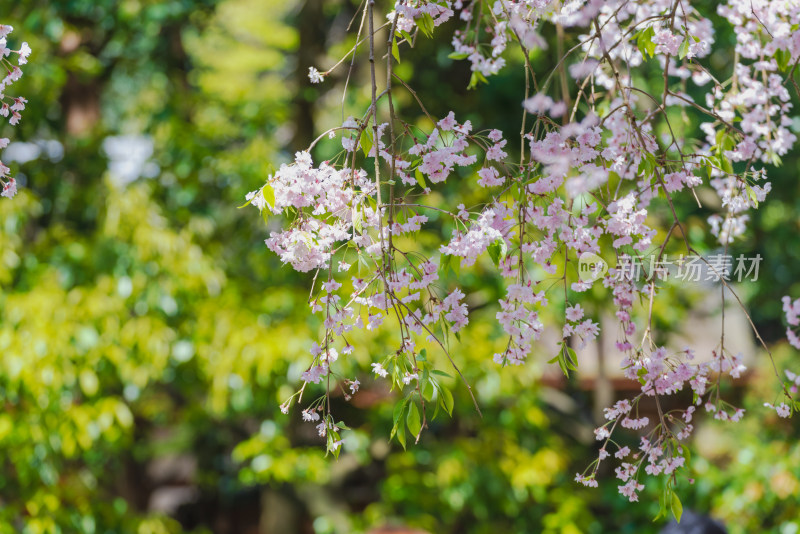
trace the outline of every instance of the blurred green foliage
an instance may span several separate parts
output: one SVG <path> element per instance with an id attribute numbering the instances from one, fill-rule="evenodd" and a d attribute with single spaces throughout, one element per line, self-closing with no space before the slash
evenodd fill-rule
<path id="1" fill-rule="evenodd" d="M 343 75 L 333 75 L 327 87 L 310 86 L 305 75 L 309 62 L 329 66 L 354 43 L 344 30 L 358 7 L 350 1 L 214 0 L 68 0 L 46 3 L 22 0 L 5 9 L 3 22 L 17 27 L 12 38 L 29 41 L 35 52 L 18 89 L 31 101 L 22 124 L 12 132 L 15 141 L 56 140 L 64 154 L 11 165 L 24 186 L 16 200 L 0 202 L 0 445 L 0 533 L 56 533 L 291 532 L 360 532 L 386 523 L 417 526 L 433 532 L 518 533 L 657 532 L 653 502 L 632 506 L 618 498 L 612 474 L 597 491 L 577 487 L 571 480 L 593 454 L 591 397 L 571 383 L 561 392 L 541 384 L 542 366 L 536 362 L 514 373 L 499 371 L 489 359 L 499 342 L 490 306 L 478 310 L 455 352 L 485 414 L 479 418 L 462 386 L 450 382 L 457 399 L 453 418 L 438 417 L 419 444 L 406 450 L 387 442 L 393 415 L 387 392 L 366 377 L 355 407 L 338 398 L 342 414 L 353 429 L 345 433 L 344 453 L 337 462 L 327 457 L 314 429 L 277 410 L 306 364 L 308 342 L 318 325 L 306 317 L 308 281 L 282 265 L 263 245 L 264 226 L 251 209 L 237 210 L 246 192 L 260 186 L 268 172 L 326 128 L 340 123 Z M 685 504 L 728 520 L 732 532 L 797 532 L 800 450 L 790 424 L 772 420 L 764 431 L 756 415 L 744 429 L 711 426 L 708 455 L 696 460 L 696 484 L 686 486 Z M 430 112 L 441 116 L 451 109 L 481 125 L 517 131 L 519 72 L 511 67 L 478 92 L 466 91 L 469 72 L 448 57 L 444 40 L 421 42 L 397 68 L 428 100 Z M 777 298 L 796 281 L 797 249 L 784 245 L 796 237 L 799 195 L 794 174 L 800 159 L 787 159 L 775 182 L 779 191 L 759 213 L 752 245 L 764 253 L 769 274 L 752 294 L 760 323 L 779 336 Z M 153 139 L 158 176 L 123 185 L 108 172 L 103 139 L 121 134 L 143 134 Z M 195 491 L 169 516 L 153 505 L 159 490 L 179 487 Z M 500 290 L 500 281 L 485 278 L 479 269 L 461 281 L 491 302 Z M 193 461 L 189 474 L 171 477 L 156 467 L 183 458 Z M 355 90 L 344 102 L 348 114 L 358 112 L 369 95 Z M 409 94 L 398 94 L 398 105 L 424 123 Z M 765 385 L 746 397 L 752 411 L 771 390 Z M 383 350 L 381 340 L 362 339 L 371 349 L 355 356 L 365 363 L 369 352 Z M 667 326 L 681 320 L 673 307 L 660 313 Z M 544 70 L 552 59 L 540 54 L 533 63 Z M 322 142 L 317 155 L 324 158 L 336 149 Z M 356 86 L 366 73 L 355 70 Z"/>

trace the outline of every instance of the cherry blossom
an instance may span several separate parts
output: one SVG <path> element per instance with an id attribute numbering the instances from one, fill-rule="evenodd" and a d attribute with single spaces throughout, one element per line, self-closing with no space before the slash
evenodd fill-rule
<path id="1" fill-rule="evenodd" d="M 316 84 L 324 82 L 324 75 L 319 72 L 315 67 L 309 67 L 308 72 L 308 76 L 311 83 Z"/>
<path id="2" fill-rule="evenodd" d="M 495 272 L 504 282 L 491 311 L 507 339 L 492 360 L 501 367 L 524 366 L 538 350 L 548 351 L 565 375 L 578 369 L 576 355 L 601 334 L 588 293 L 604 295 L 614 314 L 603 326 L 622 356 L 622 374 L 635 385 L 635 394 L 604 409 L 605 421 L 594 430 L 601 452 L 575 482 L 596 488 L 601 461 L 614 462 L 619 493 L 634 502 L 651 477 L 665 477 L 671 485 L 686 463 L 686 441 L 692 436 L 699 413 L 736 424 L 746 413 L 723 398 L 722 380 L 737 380 L 746 373 L 742 355 L 730 352 L 722 330 L 718 345 L 707 354 L 668 348 L 654 329 L 653 306 L 665 284 L 655 271 L 634 274 L 629 267 L 647 257 L 656 263 L 670 246 L 701 262 L 673 203 L 679 196 L 700 203 L 708 230 L 725 249 L 746 232 L 751 213 L 771 194 L 770 170 L 795 144 L 788 72 L 800 57 L 800 30 L 792 30 L 800 9 L 790 3 L 731 0 L 716 7 L 718 18 L 733 29 L 737 58 L 724 84 L 708 60 L 716 44 L 712 17 L 689 2 L 505 0 L 501 2 L 429 0 L 397 0 L 385 26 L 366 37 L 371 57 L 385 35 L 393 49 L 383 60 L 391 84 L 395 53 L 453 20 L 452 59 L 469 62 L 472 89 L 507 67 L 510 47 L 528 57 L 533 49 L 548 49 L 549 24 L 571 32 L 578 44 L 559 58 L 555 72 L 541 74 L 525 63 L 527 85 L 518 95 L 523 127 L 517 142 L 493 127 L 491 117 L 432 116 L 422 104 L 423 124 L 396 115 L 390 90 L 378 85 L 375 62 L 370 62 L 371 106 L 322 135 L 340 154 L 329 161 L 313 162 L 313 144 L 245 197 L 263 214 L 276 217 L 265 245 L 295 271 L 313 273 L 308 308 L 320 318 L 320 331 L 304 361 L 303 385 L 281 409 L 303 399 L 304 392 L 341 386 L 346 399 L 360 391 L 359 379 L 344 375 L 341 362 L 360 349 L 349 336 L 355 331 L 391 339 L 385 354 L 370 354 L 370 379 L 385 381 L 402 396 L 402 421 L 419 416 L 415 440 L 426 426 L 430 402 L 451 410 L 428 350 L 441 351 L 469 393 L 473 392 L 451 351 L 470 322 L 470 307 L 476 300 L 449 271 Z M 332 453 L 339 450 L 340 438 L 327 395 L 321 395 L 302 411 L 304 420 L 316 422 Z M 783 298 L 789 343 L 800 349 L 800 299 Z M 791 417 L 799 378 L 787 372 L 782 402 L 766 405 L 781 417 Z M 588 253 L 602 258 L 611 267 L 596 279 L 580 276 L 581 260 Z M 689 140 L 674 115 L 696 113 L 702 135 Z M 655 93 L 641 84 L 638 69 L 664 73 Z M 0 113 L 16 122 L 27 100 L 5 101 Z M 636 445 L 609 447 L 619 434 L 639 436 Z M 695 190 L 703 188 L 720 199 L 717 205 L 704 206 Z M 319 83 L 331 72 L 308 67 L 309 81 Z M 445 185 L 458 188 L 460 196 L 448 206 Z M 561 333 L 555 347 L 546 346 L 547 330 Z M 366 2 L 363 16 L 374 29 L 372 3 Z M 18 66 L 9 65 L 6 85 L 19 77 Z M 31 51 L 24 43 L 17 52 L 22 65 Z M 678 407 L 662 410 L 662 401 L 671 395 Z"/>
<path id="3" fill-rule="evenodd" d="M 0 64 L 6 70 L 6 75 L 0 82 L 0 116 L 8 118 L 11 125 L 17 125 L 22 117 L 20 112 L 24 110 L 28 100 L 23 97 L 13 97 L 7 94 L 8 89 L 22 76 L 22 71 L 19 66 L 27 64 L 31 49 L 27 42 L 22 43 L 19 50 L 13 50 L 8 47 L 7 38 L 13 31 L 13 26 L 0 24 Z M 13 198 L 17 192 L 17 182 L 10 174 L 10 169 L 0 161 L 0 184 L 2 188 L 1 197 Z M 6 137 L 0 140 L 0 149 L 5 148 L 10 143 Z M 18 54 L 17 65 L 13 64 L 10 59 L 12 53 Z"/>

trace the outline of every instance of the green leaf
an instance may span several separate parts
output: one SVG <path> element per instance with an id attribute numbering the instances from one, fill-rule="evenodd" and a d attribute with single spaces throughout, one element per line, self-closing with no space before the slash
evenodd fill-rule
<path id="1" fill-rule="evenodd" d="M 654 523 L 659 521 L 661 518 L 665 518 L 666 516 L 666 510 L 660 507 L 659 512 L 652 520 Z"/>
<path id="2" fill-rule="evenodd" d="M 758 208 L 759 204 L 755 191 L 753 190 L 751 186 L 747 185 L 745 185 L 746 190 L 749 198 L 750 200 L 753 204 L 755 208 Z"/>
<path id="3" fill-rule="evenodd" d="M 689 41 L 687 37 L 681 44 L 678 51 L 678 55 L 681 60 L 685 58 L 688 53 L 689 49 Z"/>
<path id="4" fill-rule="evenodd" d="M 574 349 L 566 345 L 565 349 L 567 352 L 566 358 L 567 360 L 566 364 L 569 369 L 573 371 L 578 371 L 577 363 L 578 361 L 576 353 Z"/>
<path id="5" fill-rule="evenodd" d="M 265 199 L 266 203 L 270 210 L 274 207 L 275 203 L 275 196 L 273 187 L 269 183 L 262 187 L 262 195 Z"/>
<path id="6" fill-rule="evenodd" d="M 451 263 L 453 260 L 453 256 L 443 254 L 440 259 L 440 263 L 439 270 L 440 276 L 446 275 L 449 271 L 451 267 Z"/>
<path id="7" fill-rule="evenodd" d="M 363 216 L 362 212 L 354 209 L 352 218 L 353 220 L 353 227 L 359 234 L 362 233 L 363 227 Z"/>
<path id="8" fill-rule="evenodd" d="M 566 377 L 569 377 L 569 369 L 566 363 L 566 359 L 562 351 L 559 355 L 558 359 L 558 363 L 562 371 Z"/>
<path id="9" fill-rule="evenodd" d="M 412 402 L 409 406 L 406 422 L 411 435 L 415 438 L 419 435 L 421 430 L 422 424 L 422 420 L 421 415 L 418 408 L 416 404 Z"/>
<path id="10" fill-rule="evenodd" d="M 418 167 L 416 170 L 415 168 L 415 177 L 417 182 L 423 190 L 427 188 L 426 182 L 423 174 Z"/>
<path id="11" fill-rule="evenodd" d="M 662 518 L 666 518 L 668 514 L 666 501 L 669 491 L 670 490 L 666 489 L 660 493 L 659 498 L 659 513 L 653 518 L 653 522 L 655 522 Z"/>
<path id="12" fill-rule="evenodd" d="M 390 439 L 397 437 L 398 442 L 405 448 L 406 447 L 405 432 L 405 424 L 403 418 L 406 407 L 410 399 L 406 398 L 404 401 L 395 405 L 393 416 L 394 422 L 393 428 L 390 437 Z"/>
<path id="13" fill-rule="evenodd" d="M 651 58 L 655 56 L 656 43 L 651 39 L 654 37 L 655 33 L 651 26 L 648 30 L 649 36 L 648 41 L 646 45 L 646 50 L 648 54 Z"/>
<path id="14" fill-rule="evenodd" d="M 434 411 L 432 416 L 432 420 L 435 420 L 437 417 L 439 413 L 441 405 L 441 402 L 436 402 L 435 405 Z"/>
<path id="15" fill-rule="evenodd" d="M 368 270 L 370 269 L 369 263 L 367 261 L 364 255 L 360 251 L 357 256 L 358 258 L 359 274 L 361 270 L 361 266 Z"/>
<path id="16" fill-rule="evenodd" d="M 646 43 L 644 38 L 644 34 L 645 30 L 640 30 L 634 34 L 634 39 L 635 37 L 637 47 L 644 58 L 646 55 Z"/>
<path id="17" fill-rule="evenodd" d="M 566 377 L 569 377 L 569 370 L 577 371 L 577 357 L 574 350 L 564 344 L 560 343 L 558 345 L 563 345 L 559 352 L 547 363 L 557 363 Z"/>
<path id="18" fill-rule="evenodd" d="M 499 238 L 487 248 L 487 250 L 493 262 L 497 265 L 506 258 L 507 252 L 507 245 L 504 239 Z"/>
<path id="19" fill-rule="evenodd" d="M 425 400 L 430 402 L 432 400 L 435 389 L 434 390 L 434 386 L 429 380 L 422 389 Z"/>
<path id="20" fill-rule="evenodd" d="M 443 409 L 452 417 L 452 413 L 454 405 L 454 400 L 452 394 L 449 389 L 444 387 L 440 387 L 439 392 L 440 394 L 439 401 Z"/>
<path id="21" fill-rule="evenodd" d="M 646 369 L 642 368 L 637 371 L 637 377 L 640 383 L 644 385 L 646 381 L 644 377 L 647 373 L 648 372 Z"/>
<path id="22" fill-rule="evenodd" d="M 791 59 L 791 55 L 788 50 L 782 49 L 778 49 L 775 54 L 775 57 L 780 70 L 785 70 L 788 66 Z"/>
<path id="23" fill-rule="evenodd" d="M 391 366 L 392 370 L 391 372 L 392 378 L 392 391 L 396 386 L 401 392 L 404 386 L 402 382 L 401 376 L 403 372 L 402 364 L 395 364 Z M 404 402 L 404 406 L 408 402 L 408 398 Z M 402 413 L 401 411 L 400 417 L 402 417 Z"/>
<path id="24" fill-rule="evenodd" d="M 369 153 L 373 145 L 372 139 L 369 131 L 366 127 L 361 134 L 360 141 L 360 145 L 365 156 L 369 157 Z"/>
<path id="25" fill-rule="evenodd" d="M 440 260 L 440 267 L 439 271 L 442 276 L 447 274 L 450 270 L 458 277 L 460 273 L 460 258 L 452 256 L 443 254 Z"/>
<path id="26" fill-rule="evenodd" d="M 640 163 L 638 169 L 638 174 L 643 174 L 650 175 L 653 171 L 656 166 L 655 157 L 651 154 L 647 153 Z"/>
<path id="27" fill-rule="evenodd" d="M 271 185 L 267 183 L 262 188 L 262 195 L 266 201 L 268 206 L 271 211 L 275 203 L 274 196 L 274 191 Z M 245 203 L 238 207 L 239 210 L 251 204 L 253 199 L 251 199 L 246 201 Z"/>
<path id="28" fill-rule="evenodd" d="M 399 63 L 401 62 L 400 58 L 399 49 L 396 39 L 393 38 L 391 47 L 392 55 L 397 62 Z"/>
<path id="29" fill-rule="evenodd" d="M 409 399 L 405 399 L 403 402 L 396 404 L 393 413 L 393 422 L 396 427 L 398 423 L 403 414 L 404 409 L 409 401 Z"/>
<path id="30" fill-rule="evenodd" d="M 724 157 L 720 157 L 720 165 L 723 171 L 729 174 L 733 174 L 733 169 L 732 164 L 728 158 Z"/>
<path id="31" fill-rule="evenodd" d="M 428 13 L 424 13 L 420 18 L 416 19 L 417 26 L 421 29 L 424 34 L 429 37 L 432 37 L 435 26 L 433 18 Z"/>
<path id="32" fill-rule="evenodd" d="M 673 491 L 672 493 L 671 508 L 673 514 L 677 522 L 680 523 L 683 511 L 682 504 L 677 494 Z"/>
<path id="33" fill-rule="evenodd" d="M 500 248 L 499 243 L 495 242 L 487 248 L 487 252 L 488 252 L 490 257 L 495 265 L 499 265 L 500 259 Z"/>
<path id="34" fill-rule="evenodd" d="M 649 27 L 639 32 L 638 31 L 637 46 L 643 57 L 650 56 L 648 57 L 653 57 L 656 45 L 652 40 L 655 34 L 653 27 Z"/>
<path id="35" fill-rule="evenodd" d="M 725 131 L 722 129 L 716 132 L 716 134 L 715 139 L 717 147 L 721 147 L 722 145 L 723 135 L 724 137 Z"/>
<path id="36" fill-rule="evenodd" d="M 406 448 L 406 443 L 405 426 L 401 425 L 398 429 L 396 436 L 397 435 L 398 442 L 402 445 L 405 450 Z"/>
<path id="37" fill-rule="evenodd" d="M 720 137 L 718 133 L 718 143 L 722 150 L 725 151 L 730 150 L 734 148 L 736 144 L 736 140 L 727 131 L 723 130 Z"/>
<path id="38" fill-rule="evenodd" d="M 469 57 L 469 54 L 465 53 L 461 53 L 453 52 L 448 55 L 448 58 L 456 60 L 460 60 L 465 59 Z"/>
<path id="39" fill-rule="evenodd" d="M 488 81 L 484 75 L 477 71 L 473 71 L 467 89 L 473 89 L 477 87 L 478 83 L 488 83 Z"/>

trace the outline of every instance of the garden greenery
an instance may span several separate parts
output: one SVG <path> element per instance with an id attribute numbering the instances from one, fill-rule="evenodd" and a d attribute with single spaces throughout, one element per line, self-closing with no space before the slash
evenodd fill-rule
<path id="1" fill-rule="evenodd" d="M 263 214 L 286 215 L 284 227 L 271 233 L 265 244 L 298 272 L 314 272 L 308 306 L 322 318 L 323 330 L 310 349 L 311 358 L 299 390 L 280 407 L 286 413 L 294 403 L 302 404 L 302 419 L 314 423 L 330 451 L 338 456 L 345 424 L 333 414 L 332 391 L 348 399 L 359 392 L 360 380 L 337 372 L 336 362 L 360 349 L 349 337 L 357 329 L 389 331 L 395 343 L 388 355 L 371 359 L 371 371 L 401 393 L 395 409 L 392 436 L 405 446 L 408 438 L 418 441 L 431 418 L 453 410 L 453 395 L 428 350 L 441 351 L 469 392 L 454 348 L 469 321 L 468 296 L 453 278 L 487 258 L 508 284 L 494 316 L 508 339 L 505 349 L 490 356 L 504 373 L 526 363 L 549 326 L 561 332 L 551 361 L 567 375 L 577 370 L 577 352 L 596 339 L 601 325 L 581 305 L 583 295 L 597 285 L 606 289 L 616 322 L 616 349 L 624 354 L 623 374 L 641 385 L 637 394 L 604 409 L 607 422 L 595 430 L 600 454 L 575 481 L 596 487 L 598 466 L 614 455 L 620 494 L 635 502 L 648 477 L 665 477 L 661 508 L 680 517 L 682 507 L 673 487 L 689 453 L 684 443 L 694 430 L 693 415 L 699 407 L 720 420 L 740 421 L 745 411 L 722 398 L 722 380 L 743 374 L 742 356 L 727 349 L 723 315 L 718 344 L 711 355 L 666 348 L 653 325 L 653 302 L 662 297 L 667 272 L 654 267 L 640 272 L 625 268 L 633 263 L 662 266 L 668 249 L 681 251 L 681 262 L 701 262 L 721 288 L 720 298 L 742 304 L 724 266 L 694 249 L 674 202 L 687 194 L 702 206 L 697 190 L 708 187 L 718 195 L 721 208 L 706 220 L 723 251 L 747 230 L 749 216 L 770 194 L 769 172 L 793 146 L 790 91 L 800 92 L 793 75 L 800 60 L 799 4 L 732 0 L 718 7 L 716 14 L 736 31 L 735 61 L 723 75 L 706 61 L 714 45 L 714 15 L 685 1 L 628 2 L 520 0 L 474 1 L 398 0 L 383 19 L 374 0 L 363 1 L 355 45 L 340 62 L 324 72 L 309 66 L 309 81 L 322 84 L 333 71 L 363 62 L 370 71 L 370 106 L 326 133 L 270 176 L 264 186 L 246 197 Z M 520 87 L 519 136 L 491 128 L 491 116 L 478 126 L 451 113 L 435 118 L 425 109 L 425 95 L 416 93 L 394 70 L 404 54 L 450 19 L 461 21 L 452 38 L 451 59 L 470 62 L 469 87 L 477 90 L 504 67 L 510 46 L 523 55 L 524 87 Z M 0 83 L 0 114 L 16 125 L 28 100 L 6 95 L 32 51 L 25 41 L 15 51 L 6 45 L 12 27 L 0 25 L 0 60 L 7 73 Z M 778 401 L 765 403 L 783 418 L 800 408 L 794 399 L 800 380 L 792 371 L 774 368 L 783 385 Z M 548 46 L 541 33 L 554 26 L 558 44 L 556 68 L 537 73 L 530 60 L 531 54 Z M 410 94 L 433 126 L 426 132 L 397 113 L 394 100 L 400 91 Z M 783 298 L 789 342 L 799 349 L 800 299 Z M 328 161 L 314 162 L 310 152 L 323 137 L 341 141 L 339 154 Z M 662 71 L 663 89 L 656 94 L 642 86 L 639 70 L 654 63 Z M 436 189 L 448 180 L 457 180 L 466 201 L 447 206 Z M 702 138 L 687 137 L 679 123 L 688 111 L 702 116 Z M 613 437 L 619 428 L 641 431 L 638 451 L 617 444 Z M 692 404 L 662 411 L 662 398 L 690 389 Z M 605 258 L 615 265 L 606 272 L 583 273 L 581 263 L 586 257 Z M 13 198 L 18 188 L 9 168 L 0 163 L 2 196 Z M 564 318 L 553 326 L 545 323 L 543 310 L 549 307 Z M 638 414 L 644 402 L 657 406 L 657 421 Z M 509 158 L 510 144 L 518 147 L 518 158 Z M 435 232 L 440 241 L 433 247 L 428 238 Z M 578 43 L 565 50 L 568 38 Z"/>

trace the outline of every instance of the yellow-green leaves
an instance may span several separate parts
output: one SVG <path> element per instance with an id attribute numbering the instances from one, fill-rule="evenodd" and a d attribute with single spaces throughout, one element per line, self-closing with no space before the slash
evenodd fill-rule
<path id="1" fill-rule="evenodd" d="M 261 191 L 265 201 L 268 208 L 271 209 L 275 206 L 275 196 L 273 187 L 268 183 L 263 186 Z"/>
<path id="2" fill-rule="evenodd" d="M 361 131 L 360 141 L 360 145 L 364 155 L 368 157 L 373 145 L 372 136 L 370 129 L 366 127 Z"/>
<path id="3" fill-rule="evenodd" d="M 791 53 L 789 50 L 778 48 L 775 53 L 775 58 L 777 63 L 780 70 L 783 71 L 787 70 L 791 60 Z"/>
<path id="4" fill-rule="evenodd" d="M 671 510 L 677 522 L 680 523 L 682 516 L 683 509 L 682 504 L 678 495 L 673 490 L 671 498 Z"/>
<path id="5" fill-rule="evenodd" d="M 423 190 L 427 188 L 427 185 L 423 174 L 418 167 L 414 171 L 416 181 Z"/>
<path id="6" fill-rule="evenodd" d="M 643 57 L 653 57 L 655 52 L 656 45 L 653 41 L 653 37 L 655 36 L 655 32 L 652 26 L 648 26 L 647 28 L 636 33 L 635 36 L 637 42 L 637 46 Z"/>
<path id="7" fill-rule="evenodd" d="M 418 27 L 427 37 L 432 37 L 435 26 L 434 21 L 430 14 L 425 13 L 420 17 L 415 20 Z"/>
<path id="8" fill-rule="evenodd" d="M 499 265 L 503 261 L 506 259 L 508 248 L 505 239 L 501 237 L 494 241 L 487 249 L 487 251 L 495 265 Z"/>
<path id="9" fill-rule="evenodd" d="M 419 435 L 422 427 L 422 418 L 419 410 L 416 403 L 410 402 L 407 412 L 406 422 L 411 435 L 415 437 Z"/>
<path id="10" fill-rule="evenodd" d="M 460 60 L 465 59 L 469 57 L 469 54 L 465 53 L 451 52 L 448 56 L 448 58 L 456 60 Z"/>
<path id="11" fill-rule="evenodd" d="M 689 38 L 690 37 L 686 36 L 679 47 L 678 51 L 678 55 L 679 59 L 683 59 L 687 56 L 689 49 L 690 44 L 689 42 Z"/>
<path id="12" fill-rule="evenodd" d="M 407 398 L 402 402 L 396 404 L 393 413 L 393 427 L 390 435 L 390 439 L 396 437 L 398 441 L 404 448 L 406 447 L 405 430 L 405 424 L 404 416 L 406 413 L 406 408 L 411 398 Z"/>
<path id="13" fill-rule="evenodd" d="M 570 371 L 577 371 L 578 360 L 575 350 L 562 341 L 559 344 L 561 348 L 556 356 L 547 362 L 550 363 L 557 363 L 564 374 L 564 375 L 568 377 Z"/>
<path id="14" fill-rule="evenodd" d="M 84 394 L 89 397 L 93 396 L 98 392 L 99 383 L 97 375 L 90 369 L 83 369 L 80 373 L 79 378 L 80 386 Z"/>
<path id="15" fill-rule="evenodd" d="M 477 71 L 473 71 L 468 85 L 466 89 L 475 89 L 478 85 L 480 83 L 488 84 L 488 80 L 481 72 Z"/>
<path id="16" fill-rule="evenodd" d="M 440 385 L 436 388 L 439 395 L 439 404 L 448 414 L 452 416 L 454 405 L 454 399 L 452 394 L 450 390 L 443 386 Z"/>

